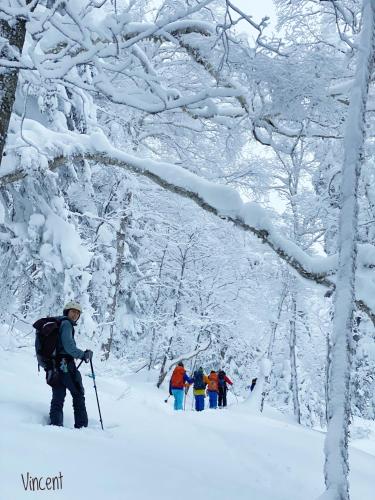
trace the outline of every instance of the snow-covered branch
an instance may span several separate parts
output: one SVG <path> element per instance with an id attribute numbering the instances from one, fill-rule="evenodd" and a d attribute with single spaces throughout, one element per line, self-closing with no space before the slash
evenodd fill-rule
<path id="1" fill-rule="evenodd" d="M 146 177 L 163 188 L 178 195 L 191 200 L 206 211 L 231 222 L 237 227 L 256 236 L 303 278 L 333 290 L 335 286 L 334 276 L 336 272 L 337 259 L 335 255 L 327 257 L 311 256 L 292 241 L 281 235 L 275 228 L 264 209 L 255 203 L 244 203 L 236 190 L 226 185 L 215 184 L 196 175 L 177 165 L 134 156 L 112 146 L 101 132 L 90 135 L 72 133 L 61 133 L 49 131 L 37 122 L 25 120 L 25 135 L 31 144 L 38 144 L 38 150 L 48 158 L 48 169 L 55 170 L 71 161 L 86 159 L 103 165 L 119 167 L 135 174 Z M 16 170 L 0 176 L 0 186 L 21 180 L 30 173 L 23 170 Z M 356 306 L 368 315 L 375 325 L 375 312 L 365 297 L 357 297 Z M 44 140 L 43 145 L 38 143 L 43 136 Z"/>
<path id="2" fill-rule="evenodd" d="M 145 176 L 168 191 L 173 192 L 191 200 L 208 212 L 227 220 L 246 231 L 253 234 L 275 252 L 304 278 L 331 288 L 333 284 L 329 277 L 335 274 L 336 264 L 336 257 L 318 257 L 310 256 L 294 243 L 281 235 L 273 226 L 265 210 L 255 203 L 247 203 L 243 202 L 238 192 L 229 186 L 216 184 L 200 177 L 177 165 L 134 156 L 112 146 L 101 132 L 90 135 L 72 133 L 61 133 L 48 131 L 39 123 L 29 120 L 25 120 L 25 129 L 24 134 L 31 143 L 37 145 L 40 152 L 49 158 L 48 165 L 51 170 L 55 170 L 69 160 L 86 159 L 100 164 L 120 167 L 139 175 Z M 29 174 L 21 170 L 15 172 L 11 172 L 0 177 L 0 186 L 19 180 Z M 40 137 L 44 137 L 44 143 L 39 145 Z"/>

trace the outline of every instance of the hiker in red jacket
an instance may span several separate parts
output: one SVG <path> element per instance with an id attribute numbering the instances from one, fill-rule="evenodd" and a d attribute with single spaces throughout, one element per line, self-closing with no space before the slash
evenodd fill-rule
<path id="1" fill-rule="evenodd" d="M 227 394 L 228 388 L 227 384 L 232 385 L 233 385 L 233 383 L 226 375 L 225 371 L 223 370 L 219 370 L 218 375 L 218 388 L 219 392 L 218 401 L 219 408 L 226 407 L 227 405 Z"/>
<path id="2" fill-rule="evenodd" d="M 174 410 L 183 410 L 183 404 L 185 383 L 192 384 L 193 380 L 187 375 L 186 371 L 182 362 L 179 362 L 175 368 L 173 372 L 170 380 L 169 389 L 169 394 L 174 396 Z"/>

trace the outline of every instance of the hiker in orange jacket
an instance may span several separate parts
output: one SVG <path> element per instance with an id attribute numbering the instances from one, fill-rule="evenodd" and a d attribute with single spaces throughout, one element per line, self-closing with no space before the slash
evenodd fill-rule
<path id="1" fill-rule="evenodd" d="M 207 391 L 209 398 L 209 407 L 212 409 L 217 409 L 218 402 L 219 386 L 218 374 L 213 370 L 212 369 L 208 377 L 208 384 Z"/>
<path id="2" fill-rule="evenodd" d="M 169 393 L 174 396 L 174 410 L 183 410 L 183 404 L 185 383 L 191 384 L 194 381 L 187 374 L 182 362 L 179 362 L 175 368 L 173 372 L 170 380 L 169 389 Z"/>

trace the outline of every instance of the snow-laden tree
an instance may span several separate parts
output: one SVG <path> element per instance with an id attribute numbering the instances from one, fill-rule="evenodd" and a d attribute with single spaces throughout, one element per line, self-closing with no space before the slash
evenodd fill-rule
<path id="1" fill-rule="evenodd" d="M 245 380 L 257 364 L 261 365 L 263 401 L 271 387 L 270 400 L 290 399 L 290 379 L 296 415 L 307 415 L 306 394 L 316 393 L 306 361 L 326 359 L 321 350 L 315 358 L 299 349 L 318 335 L 316 328 L 307 336 L 306 279 L 313 288 L 317 302 L 334 297 L 333 331 L 328 337 L 327 398 L 326 499 L 349 499 L 347 445 L 350 404 L 352 321 L 354 310 L 375 322 L 372 279 L 374 265 L 372 173 L 368 159 L 373 151 L 369 140 L 364 148 L 364 132 L 372 134 L 373 1 L 358 1 L 278 3 L 282 41 L 265 37 L 266 19 L 257 23 L 228 0 L 161 2 L 149 10 L 149 2 L 39 1 L 4 1 L 0 3 L 1 71 L 0 81 L 1 225 L 2 274 L 4 285 L 0 298 L 2 317 L 15 312 L 29 318 L 38 310 L 53 312 L 69 295 L 81 300 L 85 306 L 84 329 L 103 349 L 103 354 L 143 358 L 144 366 L 159 368 L 161 380 L 179 359 L 228 365 L 236 373 L 240 357 L 246 366 Z M 262 209 L 269 193 L 287 195 L 287 213 Z M 240 17 L 257 33 L 254 45 L 236 35 L 235 28 Z M 281 258 L 287 279 L 277 280 L 270 270 Z M 273 379 L 267 362 L 273 354 L 279 381 Z M 246 337 L 246 327 L 257 318 L 257 331 Z M 327 346 L 327 320 L 320 341 Z M 244 347 L 242 357 L 233 344 Z M 325 367 L 319 366 L 320 381 Z"/>

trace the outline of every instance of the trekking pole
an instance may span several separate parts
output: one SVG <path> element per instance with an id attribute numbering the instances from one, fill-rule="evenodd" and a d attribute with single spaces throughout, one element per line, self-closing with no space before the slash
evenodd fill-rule
<path id="1" fill-rule="evenodd" d="M 232 389 L 231 391 L 234 395 L 236 399 L 237 404 L 240 404 L 238 402 L 238 398 L 236 394 Z M 228 386 L 228 390 L 229 392 L 229 388 Z"/>
<path id="2" fill-rule="evenodd" d="M 186 408 L 186 403 L 187 395 L 189 390 L 189 386 L 187 387 L 185 387 L 184 394 L 184 402 L 183 409 L 185 412 Z"/>
<path id="3" fill-rule="evenodd" d="M 90 363 L 92 375 L 94 387 L 96 395 L 96 397 L 98 408 L 100 418 L 101 426 L 102 430 L 104 430 L 102 418 L 101 413 L 98 396 L 97 389 L 95 381 L 95 376 L 93 366 L 92 359 L 90 359 Z"/>

